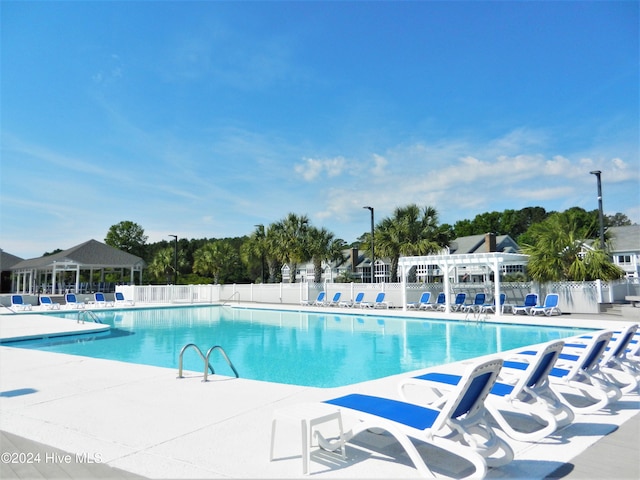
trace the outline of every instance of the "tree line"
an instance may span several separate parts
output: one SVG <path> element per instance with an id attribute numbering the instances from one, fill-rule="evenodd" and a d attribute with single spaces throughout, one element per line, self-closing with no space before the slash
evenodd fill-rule
<path id="1" fill-rule="evenodd" d="M 312 225 L 308 216 L 290 213 L 284 218 L 268 225 L 258 225 L 253 232 L 241 237 L 191 239 L 179 238 L 176 245 L 171 239 L 148 244 L 142 226 L 130 221 L 123 221 L 110 227 L 104 243 L 143 258 L 147 264 L 144 283 L 172 283 L 176 276 L 179 284 L 218 283 L 274 283 L 282 281 L 281 268 L 285 264 L 290 267 L 290 281 L 295 283 L 297 266 L 311 261 L 314 266 L 314 281 L 321 281 L 321 264 L 326 261 L 346 261 L 345 250 L 356 247 L 370 257 L 371 232 L 364 233 L 354 242 L 348 243 L 325 228 Z M 471 220 L 461 220 L 452 225 L 439 223 L 437 210 L 433 207 L 413 204 L 396 208 L 391 216 L 382 219 L 374 227 L 374 246 L 376 258 L 388 258 L 391 263 L 391 281 L 397 281 L 398 261 L 401 256 L 434 254 L 441 251 L 455 238 L 488 233 L 511 236 L 529 256 L 528 277 L 537 281 L 613 279 L 620 277 L 625 273 L 611 262 L 606 252 L 596 248 L 585 255 L 583 245 L 599 235 L 598 210 L 589 211 L 576 207 L 560 212 L 547 212 L 543 207 L 529 207 L 524 209 L 482 213 Z M 622 213 L 604 217 L 605 227 L 631 225 L 631 221 Z M 335 281 L 357 281 L 347 273 Z"/>

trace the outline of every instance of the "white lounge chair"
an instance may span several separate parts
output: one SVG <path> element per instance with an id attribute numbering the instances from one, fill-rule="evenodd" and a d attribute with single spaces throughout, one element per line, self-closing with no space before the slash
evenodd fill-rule
<path id="1" fill-rule="evenodd" d="M 125 298 L 123 293 L 118 291 L 116 291 L 114 295 L 115 300 L 114 301 L 116 306 L 132 306 L 136 304 L 133 300 L 129 300 Z"/>
<path id="2" fill-rule="evenodd" d="M 364 292 L 360 292 L 358 293 L 357 293 L 355 298 L 356 299 L 347 301 L 347 300 L 339 302 L 339 306 L 344 307 L 351 308 L 357 306 L 361 306 L 362 303 L 364 298 Z"/>
<path id="3" fill-rule="evenodd" d="M 628 348 L 633 342 L 639 327 L 637 324 L 631 324 L 613 336 L 600 359 L 598 372 L 596 374 L 605 380 L 617 386 L 624 394 L 632 392 L 636 390 L 640 382 L 640 371 L 639 364 L 634 360 L 630 360 L 627 356 Z M 577 341 L 569 343 L 566 346 L 569 351 L 582 349 L 587 347 L 587 343 L 578 339 Z M 637 343 L 634 347 L 638 348 Z"/>
<path id="4" fill-rule="evenodd" d="M 341 294 L 341 292 L 336 292 L 333 297 L 331 301 L 330 301 L 325 305 L 330 306 L 338 306 L 340 302 Z"/>
<path id="5" fill-rule="evenodd" d="M 392 302 L 385 302 L 385 292 L 379 292 L 376 296 L 375 302 L 362 302 L 361 305 L 364 308 L 390 308 Z"/>
<path id="6" fill-rule="evenodd" d="M 16 294 L 11 296 L 11 308 L 16 310 L 19 311 L 28 311 L 32 310 L 32 305 L 24 302 L 22 295 Z"/>
<path id="7" fill-rule="evenodd" d="M 323 402 L 339 407 L 342 413 L 356 418 L 361 421 L 344 434 L 347 442 L 357 435 L 367 430 L 385 430 L 395 438 L 404 449 L 422 476 L 434 476 L 410 438 L 433 445 L 456 455 L 472 463 L 476 470 L 469 475 L 475 478 L 483 478 L 487 472 L 487 466 L 501 466 L 513 460 L 513 451 L 509 445 L 498 436 L 486 420 L 484 401 L 495 382 L 502 363 L 500 359 L 487 360 L 469 366 L 445 402 L 440 407 L 429 407 L 382 397 L 358 394 L 351 394 Z M 343 442 L 326 440 L 319 431 L 317 435 L 321 447 L 328 450 L 335 450 L 342 446 Z"/>
<path id="8" fill-rule="evenodd" d="M 490 313 L 488 312 L 495 313 L 496 311 L 495 297 L 493 303 L 486 303 L 481 306 L 480 311 L 482 313 Z M 500 296 L 500 300 L 499 305 L 500 305 L 501 313 L 504 313 L 505 304 L 506 300 L 506 294 L 501 292 Z"/>
<path id="9" fill-rule="evenodd" d="M 321 291 L 317 296 L 315 301 L 311 303 L 307 300 L 300 301 L 302 305 L 306 305 L 323 306 L 325 301 L 326 293 L 325 291 Z"/>
<path id="10" fill-rule="evenodd" d="M 559 295 L 555 293 L 551 293 L 546 295 L 544 303 L 542 306 L 535 306 L 530 309 L 529 312 L 532 315 L 543 314 L 547 316 L 556 315 L 561 315 L 562 313 L 558 305 L 559 299 Z"/>
<path id="11" fill-rule="evenodd" d="M 67 308 L 72 309 L 83 309 L 85 308 L 85 304 L 77 301 L 76 295 L 72 293 L 68 293 L 66 294 L 65 295 L 65 301 Z"/>
<path id="12" fill-rule="evenodd" d="M 444 292 L 440 292 L 437 297 L 435 303 L 428 303 L 423 305 L 422 304 L 420 308 L 427 310 L 439 310 L 442 305 L 443 310 L 446 300 L 446 296 Z"/>
<path id="13" fill-rule="evenodd" d="M 450 310 L 451 312 L 455 312 L 461 309 L 461 308 L 464 304 L 466 300 L 466 294 L 465 292 L 461 292 L 456 295 L 454 303 L 450 306 Z M 438 310 L 444 311 L 446 308 L 446 306 L 447 305 L 443 304 L 438 306 Z"/>
<path id="14" fill-rule="evenodd" d="M 524 301 L 524 305 L 516 305 L 512 306 L 512 312 L 514 315 L 522 312 L 529 315 L 531 309 L 537 305 L 537 294 L 527 294 Z"/>
<path id="15" fill-rule="evenodd" d="M 521 361 L 505 361 L 504 365 L 510 364 L 513 374 L 505 374 L 503 369 L 485 402 L 486 408 L 503 431 L 512 438 L 519 441 L 537 441 L 553 433 L 560 427 L 568 425 L 574 418 L 574 412 L 566 405 L 547 386 L 549 373 L 556 361 L 563 347 L 564 341 L 553 341 L 538 347 L 536 355 Z M 403 395 L 407 387 L 427 388 L 445 401 L 450 392 L 461 380 L 461 375 L 437 373 L 430 373 L 405 380 L 401 383 L 400 390 Z M 531 429 L 520 420 L 528 430 L 517 429 L 511 420 L 514 412 L 521 414 L 538 427 Z"/>
<path id="16" fill-rule="evenodd" d="M 417 302 L 411 302 L 407 303 L 407 309 L 419 309 L 423 308 L 423 305 L 428 305 L 430 300 L 431 294 L 431 292 L 426 291 L 428 292 L 422 292 L 421 296 Z"/>
<path id="17" fill-rule="evenodd" d="M 459 307 L 460 311 L 468 313 L 476 313 L 480 311 L 485 302 L 486 297 L 485 293 L 480 292 L 475 295 L 473 303 L 469 304 L 464 304 Z"/>
<path id="18" fill-rule="evenodd" d="M 101 307 L 111 307 L 114 305 L 113 302 L 109 301 L 106 300 L 104 293 L 100 292 L 96 292 L 94 295 L 94 298 L 96 306 Z"/>
<path id="19" fill-rule="evenodd" d="M 56 302 L 53 302 L 51 298 L 48 296 L 41 296 L 40 299 L 40 303 L 42 308 L 49 310 L 59 310 L 60 308 L 60 304 Z"/>
<path id="20" fill-rule="evenodd" d="M 562 399 L 563 403 L 567 404 L 575 413 L 592 413 L 604 408 L 622 396 L 621 390 L 615 385 L 604 379 L 599 370 L 600 366 L 600 360 L 613 335 L 612 330 L 603 330 L 595 335 L 578 354 L 566 353 L 567 348 L 560 354 L 555 366 L 549 373 L 549 388 Z M 535 351 L 526 350 L 518 353 L 524 355 L 534 355 Z M 588 403 L 579 400 L 575 397 L 580 397 Z"/>

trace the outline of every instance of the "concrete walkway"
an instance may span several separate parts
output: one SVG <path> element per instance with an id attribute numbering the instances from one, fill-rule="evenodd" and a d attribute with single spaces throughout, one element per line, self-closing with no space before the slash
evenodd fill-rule
<path id="1" fill-rule="evenodd" d="M 206 383 L 201 382 L 201 373 L 190 373 L 183 379 L 176 379 L 176 370 L 2 346 L 0 350 L 0 426 L 3 458 L 1 478 L 57 478 L 69 477 L 134 478 L 138 476 L 150 478 L 303 478 L 299 425 L 283 423 L 278 425 L 274 461 L 269 461 L 271 422 L 275 410 L 306 402 L 317 402 L 353 391 L 384 396 L 395 396 L 399 378 L 417 373 L 395 376 L 351 386 L 329 389 L 312 388 L 214 376 Z M 534 444 L 509 440 L 515 452 L 515 459 L 508 465 L 490 470 L 487 478 L 539 479 L 554 478 L 638 478 L 638 413 L 640 409 L 640 395 L 625 395 L 608 410 L 589 415 L 578 415 L 571 425 Z M 310 470 L 313 478 L 419 478 L 418 473 L 397 443 L 389 436 L 364 433 L 347 446 L 347 459 L 320 451 L 314 452 Z M 427 445 L 419 445 L 419 450 L 438 476 L 456 476 L 465 466 L 441 451 Z M 73 467 L 66 461 L 67 452 L 77 464 Z M 39 317 L 48 328 L 52 317 Z M 596 455 L 599 471 L 589 464 Z M 607 327 L 619 327 L 623 324 L 606 322 Z M 0 337 L 5 318 L 0 314 Z M 345 418 L 347 429 L 353 420 Z M 590 324 L 603 323 L 593 318 Z M 40 461 L 33 462 L 38 451 Z"/>

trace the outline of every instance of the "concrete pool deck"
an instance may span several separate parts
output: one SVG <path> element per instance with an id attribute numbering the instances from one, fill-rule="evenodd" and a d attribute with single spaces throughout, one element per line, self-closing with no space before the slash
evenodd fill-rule
<path id="1" fill-rule="evenodd" d="M 0 429 L 11 436 L 2 436 L 3 443 L 16 435 L 37 443 L 23 443 L 23 450 L 41 443 L 49 458 L 40 457 L 40 469 L 65 462 L 67 458 L 54 452 L 68 452 L 90 470 L 92 462 L 116 468 L 114 478 L 125 472 L 151 478 L 303 478 L 299 427 L 292 424 L 278 423 L 274 461 L 269 461 L 271 423 L 274 410 L 304 402 L 316 402 L 354 391 L 395 398 L 398 379 L 415 373 L 403 374 L 345 387 L 326 389 L 277 384 L 212 375 L 209 382 L 201 382 L 202 372 L 187 372 L 184 379 L 176 379 L 177 370 L 2 346 L 0 352 Z M 619 426 L 639 425 L 640 395 L 625 395 L 608 410 L 589 415 L 578 415 L 572 424 L 540 442 L 527 443 L 508 440 L 516 453 L 514 461 L 505 466 L 489 470 L 488 478 L 541 479 L 554 475 L 558 478 L 565 475 L 570 464 L 584 452 L 603 444 Z M 389 436 L 364 433 L 347 446 L 347 460 L 325 452 L 314 452 L 310 466 L 311 478 L 420 478 L 401 448 Z M 614 478 L 638 478 L 639 431 L 632 429 L 620 442 L 624 448 L 615 445 L 596 460 L 603 468 L 610 467 Z M 564 316 L 538 319 L 533 321 L 592 328 L 617 328 L 628 323 L 618 318 Z M 50 331 L 53 318 L 31 314 L 0 315 L 0 338 L 9 323 L 22 322 L 32 336 L 35 323 Z M 419 450 L 434 463 L 437 476 L 455 475 L 448 470 L 459 466 L 446 455 L 423 444 Z M 2 478 L 36 478 L 16 473 L 16 465 L 2 462 Z M 378 310 L 375 314 L 427 318 L 423 313 Z M 336 312 L 353 313 L 353 309 L 331 309 Z M 520 324 L 533 318 L 517 317 Z M 508 314 L 503 321 L 512 322 L 515 318 Z M 590 456 L 581 462 L 594 461 Z"/>

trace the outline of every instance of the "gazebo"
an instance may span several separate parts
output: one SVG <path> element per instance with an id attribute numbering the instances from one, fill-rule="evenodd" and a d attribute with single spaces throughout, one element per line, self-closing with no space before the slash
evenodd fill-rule
<path id="1" fill-rule="evenodd" d="M 53 294 L 60 294 L 70 291 L 81 293 L 85 290 L 93 290 L 93 282 L 94 272 L 100 272 L 100 283 L 104 284 L 105 272 L 119 273 L 120 281 L 125 282 L 135 283 L 135 274 L 138 273 L 138 281 L 142 284 L 142 273 L 145 263 L 143 259 L 95 240 L 90 240 L 71 248 L 51 255 L 20 261 L 10 268 L 13 277 L 12 292 L 27 294 L 33 294 L 43 291 Z M 73 272 L 71 281 L 65 282 L 66 272 Z M 87 282 L 81 282 L 81 272 L 85 272 L 87 276 Z M 125 271 L 129 272 L 128 281 L 125 277 Z"/>
<path id="2" fill-rule="evenodd" d="M 407 302 L 406 293 L 406 283 L 409 270 L 414 267 L 426 269 L 430 266 L 437 266 L 443 273 L 443 289 L 445 293 L 450 292 L 450 279 L 451 273 L 460 267 L 471 268 L 479 268 L 493 273 L 494 279 L 494 298 L 500 298 L 500 274 L 506 265 L 526 265 L 528 261 L 528 255 L 514 253 L 494 252 L 462 254 L 446 254 L 427 256 L 400 257 L 398 265 L 401 275 L 403 298 L 403 308 L 406 309 Z M 451 295 L 446 295 L 446 308 L 448 312 L 451 302 Z M 501 314 L 500 308 L 496 308 L 496 316 Z"/>

